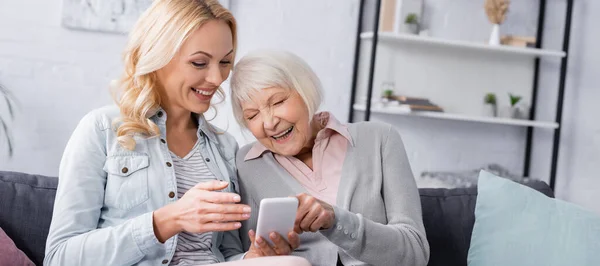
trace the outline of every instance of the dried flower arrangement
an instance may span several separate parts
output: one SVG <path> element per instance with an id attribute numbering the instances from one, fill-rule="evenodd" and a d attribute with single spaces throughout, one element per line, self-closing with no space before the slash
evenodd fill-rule
<path id="1" fill-rule="evenodd" d="M 508 11 L 510 0 L 486 0 L 484 8 L 489 20 L 492 24 L 502 24 L 506 18 L 506 14 Z"/>

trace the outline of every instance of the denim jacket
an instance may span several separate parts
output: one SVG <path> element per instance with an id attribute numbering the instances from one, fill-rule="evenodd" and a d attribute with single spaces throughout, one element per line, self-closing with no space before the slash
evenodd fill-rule
<path id="1" fill-rule="evenodd" d="M 46 245 L 45 265 L 160 265 L 170 263 L 177 244 L 177 237 L 172 237 L 162 244 L 154 236 L 152 212 L 177 200 L 176 179 L 166 140 L 166 113 L 159 109 L 151 119 L 158 125 L 161 133 L 160 137 L 147 138 L 135 136 L 136 146 L 133 152 L 123 148 L 117 142 L 115 118 L 121 116 L 117 106 L 109 106 L 91 112 L 82 119 L 72 135 L 65 149 L 59 171 L 59 181 L 52 220 Z M 237 175 L 235 167 L 235 156 L 238 148 L 236 140 L 227 133 L 215 133 L 216 129 L 200 115 L 198 134 L 202 155 L 212 173 L 220 180 L 230 182 L 230 186 L 224 190 L 238 193 Z M 222 261 L 240 259 L 243 252 L 238 231 L 214 232 L 212 251 Z"/>

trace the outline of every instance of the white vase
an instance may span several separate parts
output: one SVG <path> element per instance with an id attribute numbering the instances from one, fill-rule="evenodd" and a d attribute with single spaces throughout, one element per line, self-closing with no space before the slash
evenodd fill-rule
<path id="1" fill-rule="evenodd" d="M 498 116 L 502 118 L 511 118 L 509 119 L 517 118 L 515 117 L 518 113 L 517 109 L 511 106 L 503 106 L 499 109 L 499 113 Z"/>
<path id="2" fill-rule="evenodd" d="M 484 106 L 483 115 L 486 117 L 497 117 L 497 106 L 493 104 L 484 104 Z"/>
<path id="3" fill-rule="evenodd" d="M 500 45 L 500 39 L 499 24 L 493 24 L 492 29 L 491 35 L 489 41 L 489 45 L 493 45 L 495 46 Z"/>

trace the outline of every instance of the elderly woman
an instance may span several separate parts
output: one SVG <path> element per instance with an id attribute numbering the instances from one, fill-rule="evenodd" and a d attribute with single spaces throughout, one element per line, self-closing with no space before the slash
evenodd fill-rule
<path id="1" fill-rule="evenodd" d="M 234 69 L 231 81 L 233 110 L 238 122 L 250 131 L 258 141 L 244 147 L 237 153 L 237 163 L 242 202 L 251 206 L 253 214 L 250 219 L 242 223 L 242 232 L 249 231 L 249 236 L 241 234 L 244 247 L 248 248 L 254 235 L 252 229 L 256 228 L 258 205 L 263 198 L 296 196 L 300 201 L 295 224 L 295 231 L 300 234 L 300 246 L 293 254 L 306 258 L 314 265 L 427 265 L 429 254 L 429 248 L 423 225 L 419 195 L 400 135 L 390 125 L 372 122 L 344 124 L 327 112 L 317 113 L 322 97 L 320 82 L 313 71 L 302 59 L 288 52 L 274 51 L 253 52 L 241 59 Z M 254 245 L 267 245 L 257 238 Z"/>

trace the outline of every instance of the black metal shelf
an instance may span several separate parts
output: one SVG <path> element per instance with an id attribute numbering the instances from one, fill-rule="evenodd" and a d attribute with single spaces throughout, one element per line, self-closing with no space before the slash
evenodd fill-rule
<path id="1" fill-rule="evenodd" d="M 574 0 L 565 0 L 567 5 L 566 10 L 565 25 L 563 39 L 562 51 L 566 55 L 561 59 L 560 68 L 560 77 L 558 87 L 558 99 L 556 105 L 555 123 L 561 126 L 568 66 L 570 38 Z M 369 0 L 375 1 L 375 5 L 373 25 L 372 48 L 370 54 L 366 108 L 364 108 L 364 120 L 369 122 L 372 108 L 371 103 L 373 90 L 374 74 L 376 62 L 376 55 L 379 38 L 379 24 L 381 4 L 381 0 Z M 352 85 L 352 91 L 350 99 L 349 122 L 354 121 L 356 95 L 361 44 L 361 34 L 363 34 L 364 9 L 366 0 L 360 0 L 359 15 L 357 29 L 356 43 Z M 555 189 L 558 159 L 560 152 L 560 139 L 562 126 L 554 129 L 551 164 L 551 168 L 549 181 L 551 189 Z M 544 30 L 546 15 L 546 4 L 547 0 L 539 0 L 539 7 L 536 37 L 536 48 L 541 50 L 544 34 Z M 531 97 L 532 101 L 530 111 L 530 117 L 535 120 L 536 114 L 537 102 L 540 73 L 540 58 L 536 58 L 534 62 L 534 77 L 533 88 Z M 528 125 L 527 130 L 525 150 L 523 176 L 529 176 L 530 172 L 534 127 Z"/>

